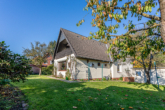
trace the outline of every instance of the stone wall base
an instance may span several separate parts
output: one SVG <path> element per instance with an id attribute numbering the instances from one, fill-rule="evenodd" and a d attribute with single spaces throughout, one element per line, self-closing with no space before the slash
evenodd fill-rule
<path id="1" fill-rule="evenodd" d="M 128 82 L 134 82 L 134 77 L 123 77 L 123 81 Z"/>

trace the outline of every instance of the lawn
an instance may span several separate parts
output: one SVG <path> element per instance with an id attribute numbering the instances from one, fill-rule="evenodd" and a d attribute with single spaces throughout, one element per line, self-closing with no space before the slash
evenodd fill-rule
<path id="1" fill-rule="evenodd" d="M 29 108 L 31 110 L 59 110 L 57 109 L 64 110 L 71 110 L 75 108 L 79 110 L 108 110 L 106 109 L 115 110 L 122 110 L 120 109 L 128 110 L 132 108 L 132 109 L 136 110 L 140 109 L 145 110 L 143 109 L 156 110 L 165 110 L 165 86 L 161 86 L 159 91 L 156 85 L 151 85 L 134 83 L 130 83 L 118 81 L 91 82 L 69 83 L 62 82 L 54 79 L 51 79 L 46 76 L 31 75 L 25 83 L 15 83 L 12 85 L 17 86 L 18 86 L 25 95 L 28 100 Z"/>

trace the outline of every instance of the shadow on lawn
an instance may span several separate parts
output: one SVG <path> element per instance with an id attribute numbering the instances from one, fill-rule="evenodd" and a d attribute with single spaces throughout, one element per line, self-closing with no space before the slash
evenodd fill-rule
<path id="1" fill-rule="evenodd" d="M 107 83 L 108 86 L 102 85 L 101 86 L 102 82 L 98 82 L 86 83 L 82 82 L 78 83 L 67 83 L 59 81 L 52 79 L 29 79 L 28 82 L 24 83 L 25 88 L 26 87 L 30 86 L 29 89 L 24 89 L 23 91 L 29 98 L 29 103 L 30 109 L 61 109 L 72 109 L 74 105 L 77 109 L 82 110 L 92 110 L 90 109 L 99 110 L 103 109 L 120 110 L 121 108 L 125 108 L 125 110 L 129 109 L 130 106 L 134 108 L 135 109 L 143 109 L 147 108 L 151 110 L 158 109 L 164 109 L 165 106 L 164 103 L 160 97 L 164 95 L 162 91 L 157 92 L 155 91 L 136 89 L 130 89 L 130 88 L 114 86 L 114 82 L 112 85 Z M 141 87 L 139 83 L 136 84 L 135 82 L 135 86 Z M 142 86 L 144 86 L 148 87 L 149 85 L 142 84 Z M 28 84 L 34 84 L 32 85 L 26 85 Z M 30 87 L 34 87 L 31 90 Z M 132 84 L 134 83 L 129 83 Z M 102 88 L 104 89 L 99 89 Z"/>
<path id="2" fill-rule="evenodd" d="M 139 88 L 144 88 L 142 87 L 147 88 L 152 88 L 150 89 L 154 88 L 154 90 L 158 90 L 160 93 L 161 90 L 161 92 L 165 91 L 165 86 L 161 85 L 159 85 L 159 89 L 158 89 L 158 85 L 154 84 L 141 83 L 131 82 L 126 83 L 128 84 L 132 84 Z"/>

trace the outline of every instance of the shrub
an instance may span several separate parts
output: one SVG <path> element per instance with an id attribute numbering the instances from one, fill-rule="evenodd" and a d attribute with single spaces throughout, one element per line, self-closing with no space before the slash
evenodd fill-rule
<path id="1" fill-rule="evenodd" d="M 104 76 L 103 81 L 106 81 L 106 78 Z"/>
<path id="2" fill-rule="evenodd" d="M 42 70 L 42 74 L 47 75 L 53 75 L 54 65 L 53 64 L 46 67 L 43 67 Z"/>
<path id="3" fill-rule="evenodd" d="M 80 79 L 80 81 L 85 81 L 82 79 Z"/>
<path id="4" fill-rule="evenodd" d="M 96 79 L 93 79 L 91 80 L 96 81 Z"/>
<path id="5" fill-rule="evenodd" d="M 0 42 L 0 89 L 1 89 L 3 85 L 10 83 L 10 81 L 15 82 L 25 81 L 27 76 L 28 76 L 29 73 L 30 75 L 31 69 L 31 68 L 29 64 L 30 60 L 28 59 L 24 56 L 18 55 L 20 54 L 15 54 L 9 50 L 4 41 Z"/>
<path id="6" fill-rule="evenodd" d="M 101 81 L 98 79 L 96 79 L 96 81 Z"/>
<path id="7" fill-rule="evenodd" d="M 65 77 L 69 77 L 68 78 L 70 81 L 71 74 L 68 68 L 66 74 L 65 72 Z"/>
<path id="8" fill-rule="evenodd" d="M 121 76 L 119 80 L 123 80 L 123 76 L 122 78 Z"/>

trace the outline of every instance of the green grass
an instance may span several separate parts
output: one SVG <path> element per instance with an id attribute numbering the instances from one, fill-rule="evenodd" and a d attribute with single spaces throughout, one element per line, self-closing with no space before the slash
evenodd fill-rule
<path id="1" fill-rule="evenodd" d="M 67 83 L 63 82 L 53 79 L 48 78 L 44 76 L 31 75 L 25 83 L 15 83 L 12 85 L 18 86 L 25 94 L 28 100 L 30 110 L 72 110 L 74 105 L 79 110 L 121 110 L 121 108 L 124 108 L 125 110 L 129 110 L 130 105 L 133 109 L 137 110 L 139 109 L 160 110 L 165 110 L 165 102 L 161 101 L 165 99 L 165 86 L 160 86 L 160 89 L 158 90 L 156 85 L 151 85 L 134 83 L 120 82 L 115 81 L 91 82 L 71 83 Z"/>

